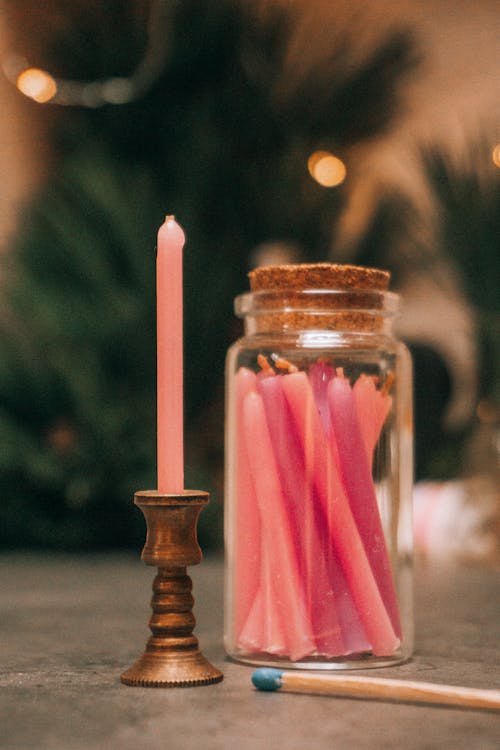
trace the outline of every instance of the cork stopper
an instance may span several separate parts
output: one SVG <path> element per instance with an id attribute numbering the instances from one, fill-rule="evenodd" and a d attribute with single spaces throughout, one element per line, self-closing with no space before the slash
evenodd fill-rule
<path id="1" fill-rule="evenodd" d="M 313 264 L 297 264 L 265 266 L 254 269 L 248 274 L 252 291 L 275 290 L 335 289 L 342 290 L 375 290 L 384 291 L 388 290 L 390 278 L 390 272 L 377 269 L 344 264 L 320 263 Z"/>
<path id="2" fill-rule="evenodd" d="M 316 263 L 265 266 L 254 269 L 248 274 L 252 294 L 243 296 L 247 302 L 239 307 L 243 315 L 253 316 L 252 327 L 254 331 L 302 330 L 307 329 L 375 331 L 383 330 L 385 314 L 396 296 L 388 292 L 391 273 L 378 269 L 344 264 Z"/>

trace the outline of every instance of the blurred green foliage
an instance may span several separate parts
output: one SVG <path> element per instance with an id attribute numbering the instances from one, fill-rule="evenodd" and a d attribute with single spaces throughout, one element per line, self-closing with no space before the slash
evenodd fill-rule
<path id="1" fill-rule="evenodd" d="M 473 306 L 476 316 L 481 357 L 480 364 L 481 379 L 479 396 L 489 400 L 500 409 L 500 296 L 499 292 L 500 262 L 499 242 L 500 234 L 500 175 L 491 158 L 491 144 L 481 140 L 471 150 L 469 166 L 458 169 L 437 153 L 426 156 L 427 168 L 439 208 L 441 228 L 440 243 L 443 252 L 453 259 L 460 270 L 467 298 Z M 495 179 L 485 181 L 484 174 L 493 173 Z"/>
<path id="2" fill-rule="evenodd" d="M 200 517 L 200 538 L 205 549 L 221 543 L 222 412 L 211 426 L 202 418 L 221 395 L 225 350 L 236 334 L 232 309 L 233 297 L 245 288 L 250 252 L 261 242 L 290 241 L 304 248 L 304 259 L 327 260 L 332 224 L 343 206 L 343 191 L 325 191 L 307 176 L 307 157 L 315 148 L 342 148 L 385 129 L 397 109 L 396 84 L 415 62 L 410 37 L 400 32 L 387 39 L 366 63 L 339 78 L 335 56 L 290 98 L 276 96 L 290 29 L 287 15 L 280 9 L 262 19 L 254 17 L 246 4 L 188 0 L 179 4 L 164 31 L 169 50 L 164 71 L 142 99 L 122 106 L 69 110 L 54 134 L 58 160 L 49 179 L 23 213 L 12 249 L 2 261 L 4 315 L 0 330 L 0 483 L 0 544 L 4 546 L 41 546 L 68 549 L 140 548 L 144 537 L 144 521 L 131 502 L 134 490 L 155 486 L 155 236 L 165 214 L 176 214 L 189 236 L 185 254 L 185 341 L 186 485 L 212 491 L 212 504 Z M 105 9 L 97 16 L 88 15 L 77 29 L 55 40 L 47 62 L 56 71 L 69 62 L 64 74 L 84 78 L 126 75 L 139 60 L 146 33 L 116 9 Z M 458 195 L 456 208 L 450 205 L 450 232 L 461 200 Z M 375 245 L 373 262 L 381 262 Z"/>

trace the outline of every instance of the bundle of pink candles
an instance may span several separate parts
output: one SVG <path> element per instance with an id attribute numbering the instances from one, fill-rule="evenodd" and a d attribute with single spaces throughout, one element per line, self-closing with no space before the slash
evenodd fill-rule
<path id="1" fill-rule="evenodd" d="M 393 401 L 386 389 L 378 389 L 372 377 L 362 374 L 352 386 L 342 371 L 321 360 L 313 364 L 307 373 L 290 366 L 287 371 L 276 371 L 260 358 L 265 368 L 258 374 L 242 366 L 236 375 L 237 447 L 235 578 L 235 631 L 237 648 L 246 653 L 263 653 L 296 661 L 310 656 L 335 657 L 368 652 L 378 656 L 390 656 L 399 648 L 402 633 L 395 589 L 372 477 L 373 453 Z"/>

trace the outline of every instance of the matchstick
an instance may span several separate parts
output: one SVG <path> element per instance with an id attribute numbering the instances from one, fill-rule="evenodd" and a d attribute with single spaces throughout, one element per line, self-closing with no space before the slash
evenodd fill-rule
<path id="1" fill-rule="evenodd" d="M 280 691 L 395 701 L 422 704 L 431 704 L 491 710 L 500 710 L 500 691 L 470 688 L 421 682 L 359 676 L 332 675 L 309 673 L 298 673 L 268 668 L 262 668 L 255 671 L 252 676 L 252 681 L 255 687 L 263 691 Z"/>

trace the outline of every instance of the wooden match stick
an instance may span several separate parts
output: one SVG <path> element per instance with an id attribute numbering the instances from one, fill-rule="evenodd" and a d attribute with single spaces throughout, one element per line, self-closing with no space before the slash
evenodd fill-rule
<path id="1" fill-rule="evenodd" d="M 353 676 L 296 673 L 269 668 L 262 668 L 255 671 L 252 676 L 252 681 L 255 687 L 263 691 L 282 691 L 300 693 L 307 693 L 405 702 L 423 704 L 435 704 L 443 706 L 452 706 L 491 710 L 500 710 L 500 691 L 471 688 L 402 680 Z"/>

